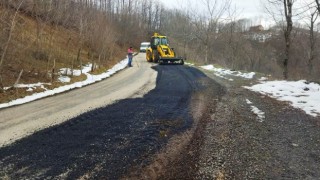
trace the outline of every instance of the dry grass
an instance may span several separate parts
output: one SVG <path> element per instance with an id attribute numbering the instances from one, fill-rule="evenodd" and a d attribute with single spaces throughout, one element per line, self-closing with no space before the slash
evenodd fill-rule
<path id="1" fill-rule="evenodd" d="M 26 88 L 21 88 L 13 89 L 14 88 L 10 89 L 2 93 L 0 93 L 0 103 L 7 103 L 11 101 L 12 100 L 22 98 L 28 95 L 30 95 L 35 92 L 31 92 L 25 91 L 28 89 Z M 38 91 L 41 91 L 39 90 L 38 89 L 37 87 L 37 90 Z"/>
<path id="2" fill-rule="evenodd" d="M 4 61 L 3 66 L 0 71 L 3 81 L 4 87 L 11 87 L 16 81 L 22 69 L 23 73 L 19 82 L 20 83 L 28 84 L 41 82 L 43 83 L 47 83 L 51 82 L 50 74 L 54 66 L 55 77 L 59 77 L 57 73 L 60 68 L 74 68 L 76 69 L 80 67 L 80 62 L 77 62 L 78 51 L 80 46 L 80 39 L 79 34 L 77 31 L 59 26 L 49 24 L 38 21 L 31 17 L 20 13 L 17 17 L 16 24 Z M 31 92 L 27 92 L 25 87 L 24 89 L 11 89 L 4 92 L 0 92 L 0 103 L 8 102 L 14 99 L 24 97 L 33 93 Z M 111 60 L 109 59 L 100 62 L 99 68 L 92 74 L 99 74 L 105 71 L 116 63 L 115 59 L 121 59 L 121 54 L 118 46 L 114 46 L 115 49 Z M 2 21 L 0 21 L 0 53 L 2 53 L 3 42 L 7 40 L 7 35 L 6 27 L 8 28 L 7 22 L 10 22 L 10 17 L 6 18 L 0 17 Z M 80 58 L 83 65 L 91 62 L 90 58 L 89 48 L 84 45 L 81 48 Z M 65 84 L 59 82 L 55 79 L 51 86 L 45 86 L 50 90 Z M 71 77 L 71 83 L 81 81 L 85 79 L 85 74 L 78 77 L 75 76 Z M 0 5 L 0 13 L 7 13 L 12 16 L 15 12 L 4 9 Z M 98 57 L 93 56 L 95 62 L 98 62 Z M 40 89 L 32 92 L 42 91 L 44 90 Z M 108 47 L 108 51 L 110 51 L 110 47 Z"/>

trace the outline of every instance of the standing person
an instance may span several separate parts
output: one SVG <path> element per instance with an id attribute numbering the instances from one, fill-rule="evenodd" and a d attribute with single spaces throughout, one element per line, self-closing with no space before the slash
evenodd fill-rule
<path id="1" fill-rule="evenodd" d="M 131 46 L 128 50 L 128 67 L 132 67 L 133 51 L 133 49 Z"/>

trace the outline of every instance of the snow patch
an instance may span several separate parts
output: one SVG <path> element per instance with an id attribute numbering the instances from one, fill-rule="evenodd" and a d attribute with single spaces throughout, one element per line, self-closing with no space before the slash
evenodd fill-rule
<path id="1" fill-rule="evenodd" d="M 296 81 L 268 81 L 268 77 L 263 77 L 259 79 L 259 84 L 251 86 L 250 87 L 246 86 L 244 88 L 275 98 L 280 101 L 290 102 L 293 107 L 301 109 L 310 115 L 316 117 L 320 115 L 320 85 L 315 83 L 308 82 L 304 80 Z M 221 68 L 218 68 L 212 65 L 205 66 L 199 66 L 206 70 L 213 71 L 216 76 L 226 79 L 233 82 L 233 79 L 229 79 L 224 76 L 228 75 L 235 76 L 244 78 L 251 79 L 255 76 L 255 72 L 244 73 L 237 71 L 233 71 Z M 255 107 L 253 109 L 258 111 Z M 247 101 L 248 105 L 250 103 Z"/>
<path id="2" fill-rule="evenodd" d="M 215 67 L 212 65 L 208 65 L 206 66 L 199 66 L 202 68 L 210 71 L 214 71 L 216 76 L 226 79 L 225 76 L 229 75 L 230 76 L 241 77 L 247 79 L 252 79 L 255 75 L 256 74 L 255 72 L 243 73 L 239 71 L 235 71 L 227 69 L 219 68 Z M 233 79 L 227 79 L 230 81 L 233 81 Z"/>
<path id="3" fill-rule="evenodd" d="M 320 85 L 315 83 L 310 83 L 304 80 L 298 81 L 270 81 L 260 82 L 260 84 L 257 84 L 250 87 L 245 86 L 244 88 L 248 89 L 255 92 L 258 92 L 262 94 L 267 95 L 276 99 L 282 101 L 290 102 L 293 107 L 298 108 L 304 110 L 308 114 L 315 117 L 320 114 Z"/>
<path id="4" fill-rule="evenodd" d="M 45 89 L 45 92 L 35 93 L 29 96 L 11 101 L 7 103 L 0 104 L 0 108 L 3 108 L 12 106 L 22 104 L 53 95 L 67 91 L 73 89 L 82 87 L 102 80 L 109 77 L 119 71 L 125 68 L 127 64 L 127 59 L 124 59 L 110 69 L 106 71 L 106 72 L 99 75 L 93 75 L 89 74 L 90 71 L 92 66 L 91 64 L 83 66 L 82 73 L 84 73 L 87 77 L 87 79 L 83 81 L 59 87 L 52 90 L 49 90 L 44 87 L 45 84 L 50 85 L 50 83 L 25 84 L 19 84 L 15 87 L 20 87 L 29 88 L 28 90 L 32 90 L 30 88 L 39 87 Z M 60 72 L 63 72 L 68 74 L 71 75 L 71 70 L 69 69 L 61 69 Z M 81 73 L 79 74 L 80 70 L 73 70 L 73 75 L 80 75 Z M 67 81 L 67 80 L 66 76 L 62 77 L 62 81 Z M 10 88 L 6 87 L 5 90 Z"/>
<path id="5" fill-rule="evenodd" d="M 63 83 L 67 83 L 71 82 L 71 78 L 67 76 L 60 76 L 58 79 L 59 81 Z"/>
<path id="6" fill-rule="evenodd" d="M 252 106 L 249 107 L 251 107 L 251 111 L 256 115 L 257 115 L 258 120 L 259 122 L 263 122 L 265 119 L 265 112 L 262 111 L 256 107 L 251 104 L 253 104 L 250 100 L 246 99 L 247 104 Z"/>

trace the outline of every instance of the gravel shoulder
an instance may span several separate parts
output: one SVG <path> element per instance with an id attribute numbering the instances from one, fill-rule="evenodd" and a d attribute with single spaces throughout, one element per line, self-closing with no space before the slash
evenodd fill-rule
<path id="1" fill-rule="evenodd" d="M 250 84 L 252 80 L 246 81 L 239 79 L 233 82 L 222 80 L 207 72 L 206 74 L 213 79 L 226 88 L 226 94 L 222 96 L 220 102 L 208 104 L 216 111 L 211 114 L 204 131 L 204 138 L 200 150 L 199 160 L 197 164 L 198 170 L 194 179 L 320 179 L 320 117 L 315 118 L 308 115 L 301 110 L 292 108 L 288 103 L 280 102 L 266 96 L 246 90 L 241 86 Z M 253 105 L 265 113 L 265 118 L 261 121 L 251 110 L 251 105 L 247 104 L 247 100 L 251 101 Z"/>
<path id="2" fill-rule="evenodd" d="M 232 82 L 215 76 L 211 72 L 203 71 L 209 78 L 204 80 L 205 88 L 200 94 L 195 94 L 193 104 L 197 105 L 197 97 L 201 97 L 201 108 L 198 108 L 199 116 L 194 116 L 194 124 L 193 131 L 191 131 L 188 143 L 184 145 L 176 155 L 170 157 L 165 168 L 161 168 L 163 172 L 161 176 L 153 179 L 320 179 L 320 117 L 315 118 L 306 114 L 301 110 L 291 107 L 288 103 L 279 101 L 245 89 L 241 86 L 247 86 L 257 80 L 252 80 L 234 79 Z M 251 101 L 255 107 L 265 113 L 265 117 L 261 120 L 252 110 L 247 100 Z M 170 148 L 170 142 L 167 148 L 171 150 L 177 147 L 175 142 Z M 170 150 L 166 150 L 163 154 L 170 154 Z M 156 157 L 155 162 L 160 161 Z M 147 176 L 149 178 L 139 178 L 142 179 L 151 179 Z"/>

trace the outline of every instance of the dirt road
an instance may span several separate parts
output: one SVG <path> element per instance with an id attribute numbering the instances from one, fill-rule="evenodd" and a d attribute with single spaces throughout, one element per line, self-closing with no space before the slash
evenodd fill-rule
<path id="1" fill-rule="evenodd" d="M 118 100 L 137 96 L 141 96 L 155 87 L 157 72 L 151 68 L 152 64 L 145 62 L 143 53 L 135 57 L 134 67 L 126 69 L 114 75 L 106 80 L 99 83 L 52 97 L 11 108 L 5 109 L 0 109 L 0 147 L 4 145 L 31 134 L 42 129 L 61 123 L 71 118 L 79 115 L 90 110 L 105 106 Z"/>
<path id="2" fill-rule="evenodd" d="M 108 80 L 86 88 L 36 102 L 26 105 L 0 111 L 1 117 L 11 114 L 12 118 L 23 117 L 22 109 L 30 111 L 36 108 L 44 112 L 41 116 L 36 114 L 27 114 L 26 121 L 10 123 L 1 123 L 2 131 L 13 127 L 28 126 L 53 117 L 64 117 L 69 120 L 46 129 L 53 121 L 41 126 L 42 129 L 0 149 L 0 179 L 320 179 L 320 118 L 307 115 L 302 111 L 292 108 L 289 104 L 269 98 L 242 88 L 243 85 L 249 85 L 253 80 L 235 79 L 231 82 L 215 76 L 209 72 L 203 72 L 194 67 L 169 65 L 155 66 L 144 61 L 142 56 L 137 56 L 139 67 L 127 69 Z M 252 110 L 248 101 L 266 114 L 262 121 Z M 115 102 L 116 98 L 123 99 Z M 60 116 L 61 111 L 66 115 Z M 29 133 L 20 133 L 25 136 Z M 26 132 L 22 127 L 22 132 Z"/>
<path id="3" fill-rule="evenodd" d="M 142 54 L 134 58 L 139 64 L 133 63 L 134 67 L 127 69 L 100 83 L 81 89 L 21 106 L 0 111 L 1 115 L 6 117 L 1 124 L 1 133 L 10 138 L 15 134 L 10 131 L 21 132 L 18 137 L 26 136 L 0 149 L 0 179 L 6 178 L 17 179 L 63 179 L 67 178 L 72 179 L 82 178 L 115 179 L 135 176 L 135 172 L 145 173 L 144 168 L 154 163 L 154 157 L 164 149 L 172 142 L 172 138 L 184 134 L 177 144 L 187 145 L 192 137 L 193 130 L 196 124 L 194 120 L 202 116 L 203 103 L 201 93 L 206 87 L 205 81 L 206 77 L 202 72 L 192 67 L 177 65 L 166 65 L 160 66 L 145 62 Z M 68 120 L 53 126 L 57 118 Z M 174 153 L 163 159 L 174 158 Z M 159 171 L 159 176 L 166 171 Z M 167 149 L 177 149 L 177 146 L 173 147 Z M 38 132 L 28 134 L 33 130 Z M 7 143 L 8 139 L 2 141 Z"/>

